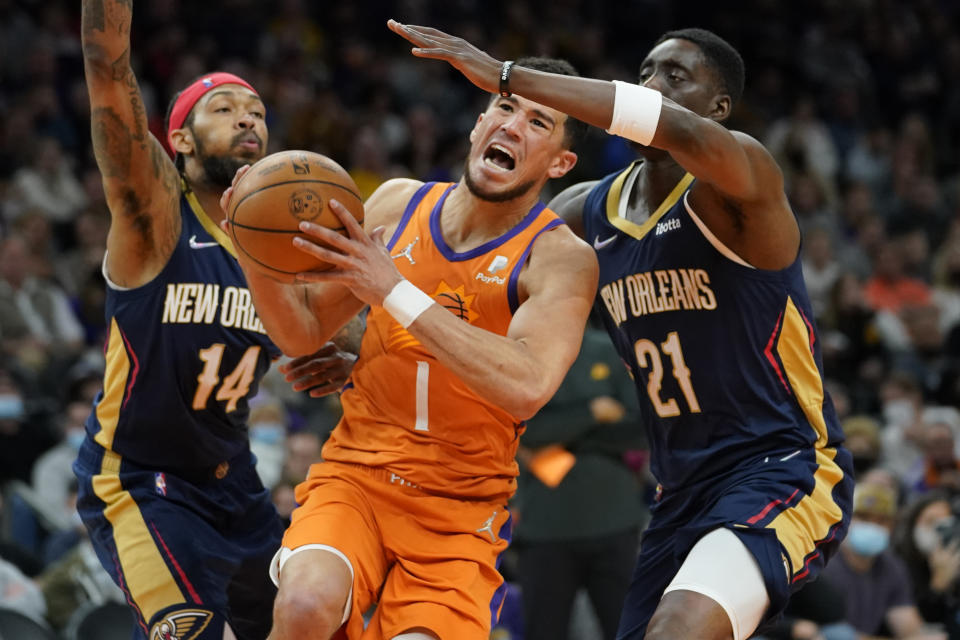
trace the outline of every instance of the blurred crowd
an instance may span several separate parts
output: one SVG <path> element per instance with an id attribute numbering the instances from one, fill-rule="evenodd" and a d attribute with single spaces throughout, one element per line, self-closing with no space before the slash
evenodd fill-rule
<path id="1" fill-rule="evenodd" d="M 177 90 L 208 69 L 233 70 L 256 86 L 267 106 L 271 150 L 303 148 L 329 155 L 348 169 L 365 196 L 387 177 L 458 180 L 468 134 L 487 98 L 444 64 L 414 58 L 385 25 L 387 19 L 437 26 L 475 42 L 503 60 L 529 54 L 567 57 L 585 76 L 635 80 L 640 62 L 658 35 L 671 27 L 700 26 L 714 30 L 739 48 L 747 64 L 747 88 L 728 125 L 759 138 L 778 159 L 786 177 L 787 194 L 802 228 L 804 273 L 817 317 L 830 393 L 848 435 L 860 483 L 888 488 L 891 506 L 882 512 L 899 543 L 887 550 L 911 577 L 910 597 L 926 618 L 960 636 L 960 545 L 950 525 L 960 512 L 960 283 L 960 48 L 960 3 L 950 0 L 813 0 L 801 3 L 760 0 L 720 3 L 649 0 L 619 2 L 503 0 L 373 0 L 343 3 L 153 0 L 135 3 L 131 54 L 154 135 L 161 139 L 167 103 Z M 79 0 L 0 0 L 0 486 L 0 603 L 13 602 L 4 585 L 7 566 L 30 577 L 48 593 L 34 607 L 58 626 L 66 624 L 51 585 L 65 560 L 82 563 L 82 534 L 73 515 L 71 461 L 102 372 L 104 282 L 100 271 L 109 219 L 90 143 L 88 103 L 82 70 Z M 292 489 L 338 416 L 337 400 L 309 401 L 271 377 L 253 403 L 251 434 L 264 476 L 284 514 L 292 508 Z M 578 167 L 552 190 L 609 173 L 635 157 L 629 145 L 594 130 L 581 147 Z M 916 524 L 933 495 L 941 502 L 935 523 Z M 945 532 L 933 542 L 909 544 L 923 526 Z M 931 575 L 936 575 L 936 606 L 930 605 Z M 110 591 L 90 583 L 83 595 Z"/>

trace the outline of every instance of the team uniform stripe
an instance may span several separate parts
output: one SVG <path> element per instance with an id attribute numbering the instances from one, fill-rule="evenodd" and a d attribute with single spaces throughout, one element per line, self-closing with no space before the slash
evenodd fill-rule
<path id="1" fill-rule="evenodd" d="M 764 350 L 764 354 L 774 369 L 780 381 L 789 394 L 792 395 L 792 391 L 784 378 L 783 373 L 775 357 L 772 352 L 783 316 L 783 311 L 777 319 L 776 325 Z"/>
<path id="2" fill-rule="evenodd" d="M 783 327 L 777 345 L 777 350 L 789 382 L 796 396 L 797 400 L 809 423 L 818 436 L 814 446 L 818 448 L 824 447 L 828 440 L 827 426 L 823 413 L 824 393 L 822 379 L 810 348 L 810 336 L 806 323 L 792 299 L 788 297 L 783 316 Z"/>
<path id="3" fill-rule="evenodd" d="M 814 358 L 814 340 L 812 326 L 789 296 L 782 314 L 782 328 L 776 343 L 776 350 L 791 389 L 810 426 L 816 434 L 815 450 L 817 469 L 814 475 L 814 489 L 793 507 L 784 509 L 767 526 L 775 530 L 788 555 L 794 575 L 793 580 L 799 580 L 809 575 L 809 565 L 820 556 L 819 546 L 831 540 L 843 518 L 842 510 L 833 499 L 833 489 L 845 477 L 842 470 L 835 462 L 837 449 L 827 448 L 828 432 L 823 410 L 825 397 L 821 375 Z M 773 363 L 772 353 L 767 355 Z"/>
<path id="4" fill-rule="evenodd" d="M 182 186 L 183 193 L 192 211 L 204 229 L 210 236 L 236 259 L 237 255 L 236 250 L 229 236 L 215 223 L 209 217 L 205 212 L 195 194 L 184 183 Z"/>
<path id="5" fill-rule="evenodd" d="M 118 326 L 118 330 L 125 346 L 128 358 L 133 363 L 133 369 L 129 376 L 129 381 L 127 385 L 123 402 L 121 407 L 125 407 L 131 396 L 140 369 L 139 360 L 133 348 L 122 329 Z"/>
<path id="6" fill-rule="evenodd" d="M 93 491 L 105 505 L 103 513 L 112 526 L 114 531 L 113 542 L 116 547 L 120 570 L 130 595 L 146 621 L 163 609 L 186 601 L 153 538 L 138 506 L 130 493 L 124 490 L 119 477 L 121 457 L 112 451 L 105 451 L 100 473 L 92 478 Z"/>
<path id="7" fill-rule="evenodd" d="M 506 581 L 503 581 L 495 591 L 490 600 L 491 622 L 491 628 L 495 627 L 498 621 L 505 603 L 508 587 Z M 505 510 L 507 518 L 501 526 L 498 532 L 498 537 L 503 540 L 507 540 L 508 546 L 512 541 L 512 514 L 509 510 Z M 503 551 L 497 557 L 495 564 L 495 568 L 499 571 L 503 558 Z"/>
<path id="8" fill-rule="evenodd" d="M 801 579 L 809 570 L 807 565 L 819 555 L 817 547 L 827 542 L 832 538 L 835 528 L 841 523 L 843 515 L 841 509 L 832 498 L 833 488 L 843 479 L 844 473 L 834 461 L 837 451 L 832 448 L 816 449 L 816 456 L 818 467 L 814 475 L 814 488 L 810 495 L 805 496 L 793 507 L 784 509 L 766 527 L 774 529 L 789 558 L 794 574 L 794 579 Z"/>
<path id="9" fill-rule="evenodd" d="M 171 552 L 159 531 L 152 521 L 150 525 L 153 531 L 157 541 L 159 541 L 164 553 L 171 564 L 177 572 L 181 580 L 195 604 L 199 605 L 203 604 L 202 599 L 188 578 L 178 562 Z"/>
<path id="10" fill-rule="evenodd" d="M 111 450 L 119 419 L 119 414 L 127 387 L 131 366 L 124 339 L 115 318 L 111 318 L 107 344 L 103 396 L 101 400 L 96 407 L 96 416 L 101 428 L 94 439 L 107 450 Z"/>

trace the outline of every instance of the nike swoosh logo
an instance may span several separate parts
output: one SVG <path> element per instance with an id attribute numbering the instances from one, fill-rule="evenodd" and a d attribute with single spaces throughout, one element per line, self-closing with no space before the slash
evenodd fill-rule
<path id="1" fill-rule="evenodd" d="M 595 236 L 593 246 L 595 250 L 600 250 L 604 248 L 609 245 L 616 240 L 617 236 L 616 234 L 612 236 L 601 241 L 599 236 Z"/>
<path id="2" fill-rule="evenodd" d="M 195 235 L 192 235 L 189 239 L 189 245 L 191 249 L 200 249 L 218 246 L 218 242 L 198 242 Z"/>

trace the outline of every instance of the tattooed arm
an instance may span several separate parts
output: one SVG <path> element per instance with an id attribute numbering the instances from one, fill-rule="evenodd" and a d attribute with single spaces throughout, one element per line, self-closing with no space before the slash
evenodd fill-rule
<path id="1" fill-rule="evenodd" d="M 130 31 L 132 19 L 132 0 L 82 0 L 82 38 L 85 73 L 91 104 L 91 132 L 96 160 L 100 169 L 112 220 L 107 242 L 107 270 L 111 280 L 120 286 L 133 287 L 146 283 L 158 274 L 171 255 L 180 232 L 179 202 L 180 186 L 177 170 L 159 143 L 149 132 L 142 97 L 130 63 Z"/>

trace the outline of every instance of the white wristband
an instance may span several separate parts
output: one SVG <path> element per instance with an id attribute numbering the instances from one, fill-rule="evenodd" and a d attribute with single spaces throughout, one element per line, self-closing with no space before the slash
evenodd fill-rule
<path id="1" fill-rule="evenodd" d="M 660 92 L 637 84 L 618 81 L 614 81 L 616 90 L 612 122 L 607 132 L 611 134 L 621 136 L 644 145 L 649 145 L 653 138 L 657 128 L 662 106 L 662 96 Z"/>
<path id="2" fill-rule="evenodd" d="M 383 301 L 382 306 L 405 330 L 428 308 L 435 303 L 434 299 L 410 282 L 405 279 L 397 283 Z"/>

